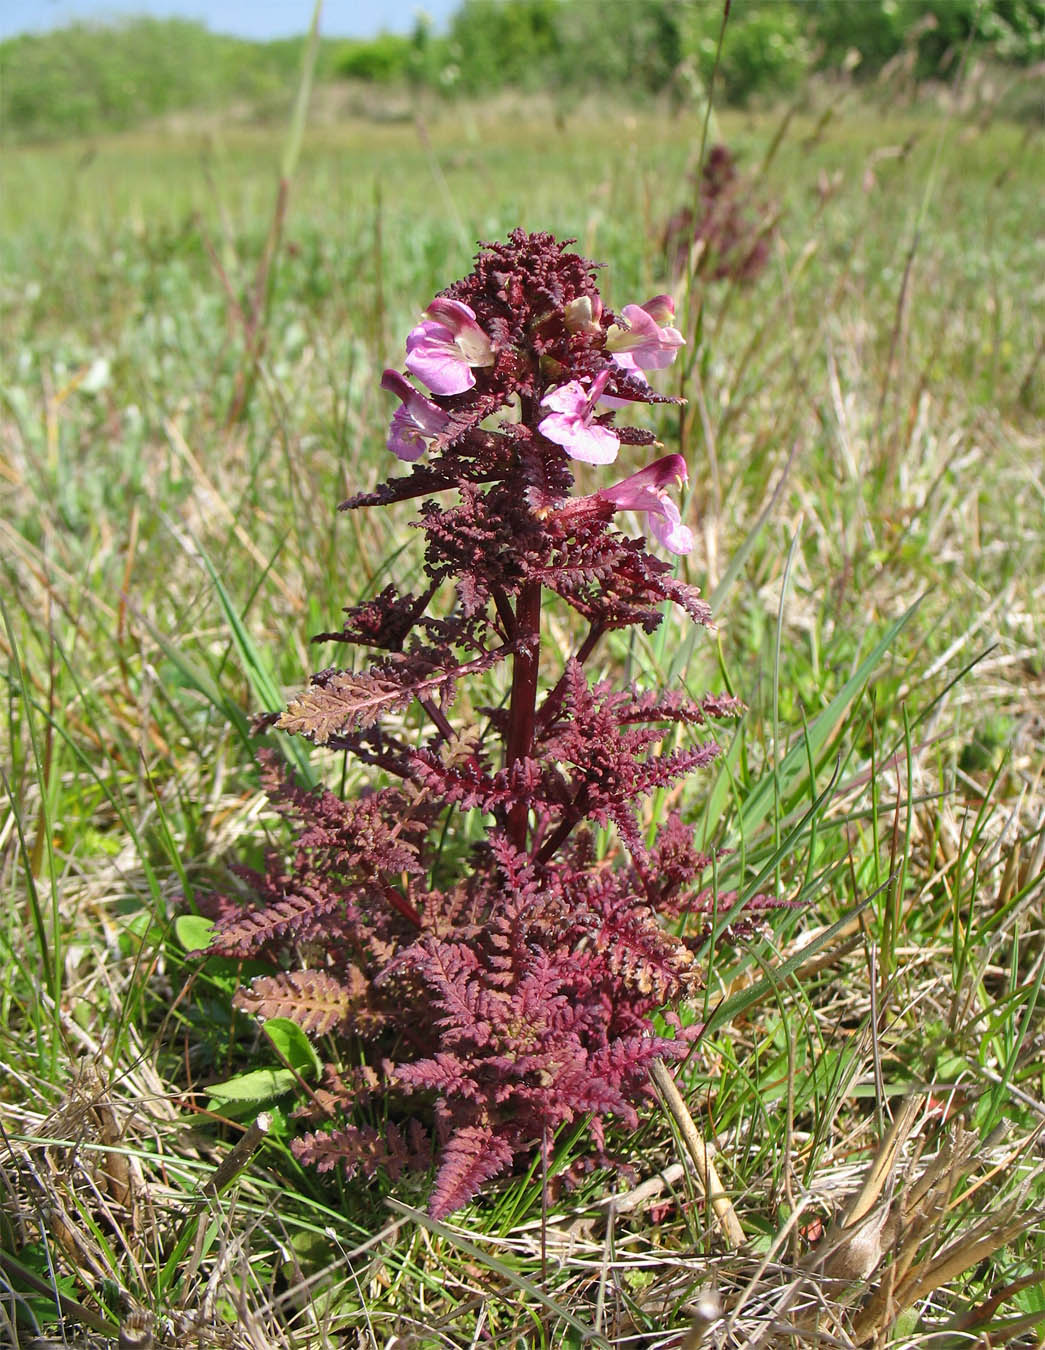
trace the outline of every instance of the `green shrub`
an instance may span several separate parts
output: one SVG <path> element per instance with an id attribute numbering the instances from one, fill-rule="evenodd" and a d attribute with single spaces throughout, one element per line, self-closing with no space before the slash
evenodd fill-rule
<path id="1" fill-rule="evenodd" d="M 465 0 L 451 21 L 448 42 L 448 54 L 457 71 L 456 86 L 461 92 L 474 93 L 491 92 L 507 86 L 532 90 L 555 84 L 561 69 L 562 48 L 558 25 L 563 9 L 560 0 L 507 0 L 506 4 L 491 0 Z"/>
<path id="2" fill-rule="evenodd" d="M 790 6 L 773 4 L 739 10 L 736 23 L 731 19 L 727 26 L 719 75 L 726 98 L 731 103 L 744 104 L 754 95 L 790 92 L 800 84 L 809 67 L 809 50 L 799 12 Z M 710 75 L 710 69 L 704 71 L 706 77 Z"/>
<path id="3" fill-rule="evenodd" d="M 909 43 L 917 47 L 917 73 L 920 78 L 940 77 L 952 73 L 955 55 L 968 40 L 987 48 L 998 60 L 1025 65 L 1045 57 L 1045 3 L 1041 0 L 884 0 L 880 3 L 869 3 L 865 0 L 809 0 L 807 9 L 810 37 L 819 49 L 820 67 L 840 66 L 853 49 L 860 54 L 859 74 L 874 75 Z"/>
<path id="4" fill-rule="evenodd" d="M 241 98 L 265 98 L 294 87 L 301 61 L 302 37 L 262 44 L 211 33 L 204 25 L 184 20 L 142 17 L 111 25 L 79 23 L 46 34 L 24 34 L 0 43 L 0 125 L 6 138 L 43 138 L 124 129 L 181 109 L 226 106 Z M 319 60 L 321 70 L 330 43 Z"/>
<path id="5" fill-rule="evenodd" d="M 336 74 L 342 77 L 378 83 L 388 83 L 405 78 L 410 70 L 413 53 L 413 44 L 410 38 L 391 34 L 382 34 L 370 41 L 355 41 L 345 44 L 337 59 L 335 68 Z"/>

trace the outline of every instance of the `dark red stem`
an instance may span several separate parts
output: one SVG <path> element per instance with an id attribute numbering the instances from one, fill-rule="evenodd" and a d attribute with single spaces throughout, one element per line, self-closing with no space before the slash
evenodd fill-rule
<path id="1" fill-rule="evenodd" d="M 515 640 L 517 649 L 513 659 L 513 674 L 506 753 L 506 763 L 509 767 L 517 761 L 531 755 L 533 746 L 540 652 L 541 586 L 539 582 L 526 582 L 520 591 L 515 614 Z M 529 803 L 519 799 L 510 809 L 507 825 L 508 837 L 521 852 L 526 849 Z"/>
<path id="2" fill-rule="evenodd" d="M 379 883 L 385 898 L 392 907 L 415 928 L 420 929 L 422 925 L 422 917 L 415 907 L 390 883 L 383 876 L 379 875 Z"/>
<path id="3" fill-rule="evenodd" d="M 544 863 L 550 861 L 566 841 L 574 829 L 584 817 L 588 799 L 586 793 L 582 790 L 578 797 L 566 811 L 559 823 L 542 845 L 537 855 L 537 862 Z"/>
<path id="4" fill-rule="evenodd" d="M 445 739 L 451 742 L 455 737 L 455 731 L 443 712 L 429 699 L 419 699 L 419 701 L 423 709 Z"/>
<path id="5" fill-rule="evenodd" d="M 504 635 L 506 641 L 512 641 L 515 635 L 515 615 L 511 607 L 510 601 L 501 587 L 493 585 L 491 589 L 491 593 L 499 619 L 500 618 Z"/>

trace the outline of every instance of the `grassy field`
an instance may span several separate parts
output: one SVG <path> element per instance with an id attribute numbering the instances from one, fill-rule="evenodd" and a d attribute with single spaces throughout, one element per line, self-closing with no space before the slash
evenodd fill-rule
<path id="1" fill-rule="evenodd" d="M 659 232 L 692 194 L 703 123 L 591 106 L 565 123 L 506 104 L 402 123 L 325 125 L 306 136 L 268 286 L 255 285 L 275 206 L 281 145 L 271 134 L 205 123 L 175 139 L 143 134 L 7 152 L 0 206 L 0 469 L 4 655 L 0 1085 L 5 1202 L 0 1210 L 0 1316 L 15 1345 L 64 1321 L 72 1344 L 153 1330 L 156 1345 L 268 1346 L 1043 1344 L 1045 1193 L 1038 1132 L 1045 1117 L 1045 782 L 1045 489 L 1041 353 L 1041 135 L 991 118 L 834 106 L 829 115 L 723 116 L 711 129 L 739 155 L 756 205 L 776 220 L 768 268 L 749 286 L 671 276 Z M 307 641 L 349 605 L 417 566 L 406 510 L 337 516 L 336 502 L 389 473 L 381 374 L 433 293 L 467 271 L 476 243 L 518 227 L 553 230 L 607 265 L 600 286 L 611 305 L 673 289 L 689 343 L 670 380 L 687 407 L 660 414 L 659 437 L 691 466 L 686 518 L 700 543 L 679 568 L 711 598 L 719 629 L 696 639 L 672 616 L 649 641 L 607 649 L 606 660 L 650 681 L 731 688 L 749 707 L 720 771 L 677 802 L 722 847 L 721 883 L 798 900 L 761 940 L 709 957 L 705 1013 L 716 1018 L 678 1078 L 745 1235 L 734 1247 L 704 1203 L 672 1111 L 652 1106 L 639 1134 L 616 1139 L 625 1175 L 596 1174 L 573 1192 L 517 1176 L 443 1225 L 426 1218 L 424 1187 L 352 1184 L 301 1170 L 288 1151 L 293 1095 L 226 1104 L 208 1089 L 251 1067 L 280 1067 L 274 1048 L 230 1008 L 235 971 L 190 959 L 193 901 L 276 830 L 257 785 L 248 718 L 281 702 L 319 664 Z M 884 1161 L 863 1222 L 852 1202 L 880 1148 Z M 315 752 L 315 774 L 342 774 Z"/>

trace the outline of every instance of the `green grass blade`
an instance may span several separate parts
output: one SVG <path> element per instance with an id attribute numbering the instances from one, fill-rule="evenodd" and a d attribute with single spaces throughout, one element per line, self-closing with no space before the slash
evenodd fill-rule
<path id="1" fill-rule="evenodd" d="M 257 645 L 246 627 L 223 582 L 205 550 L 200 549 L 200 556 L 216 593 L 222 612 L 229 628 L 242 671 L 255 697 L 265 712 L 278 713 L 284 708 L 285 700 L 272 674 L 270 662 Z M 282 736 L 278 742 L 286 758 L 292 763 L 302 782 L 310 787 L 315 785 L 316 777 L 306 748 L 297 737 Z"/>
<path id="2" fill-rule="evenodd" d="M 411 1219 L 432 1234 L 442 1238 L 519 1290 L 528 1298 L 542 1305 L 576 1332 L 584 1341 L 607 1350 L 610 1344 L 602 1335 L 576 1317 L 533 1282 L 520 1275 L 509 1266 L 447 1226 L 419 1211 L 389 1197 L 385 1202 L 393 1211 Z"/>
<path id="3" fill-rule="evenodd" d="M 881 891 L 888 885 L 888 880 L 876 891 L 866 897 L 792 956 L 773 969 L 769 975 L 721 1002 L 713 1009 L 704 1026 L 704 1035 L 708 1035 L 728 1024 L 742 1012 L 758 1003 L 788 979 L 814 955 L 828 945 L 858 916 L 864 912 Z"/>
<path id="4" fill-rule="evenodd" d="M 882 636 L 824 709 L 809 724 L 804 736 L 783 758 L 772 771 L 763 777 L 742 805 L 736 829 L 744 837 L 749 838 L 768 818 L 776 802 L 787 802 L 808 775 L 810 756 L 817 760 L 857 695 L 871 677 L 880 661 L 915 615 L 921 600 L 914 603 L 901 617 L 890 624 Z"/>

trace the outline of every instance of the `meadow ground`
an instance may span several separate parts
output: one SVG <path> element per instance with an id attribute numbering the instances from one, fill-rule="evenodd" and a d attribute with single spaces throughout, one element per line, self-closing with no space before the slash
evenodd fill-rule
<path id="1" fill-rule="evenodd" d="M 660 232 L 693 196 L 702 120 L 592 108 L 566 118 L 468 106 L 413 122 L 327 124 L 306 135 L 267 286 L 254 285 L 276 201 L 280 137 L 231 125 L 7 152 L 0 210 L 0 470 L 4 657 L 2 875 L 0 1316 L 15 1345 L 65 1319 L 72 1344 L 155 1334 L 156 1344 L 302 1345 L 825 1344 L 1039 1345 L 1045 1330 L 1040 1127 L 1044 1119 L 1045 604 L 1040 133 L 977 114 L 890 113 L 842 100 L 822 115 L 724 116 L 712 124 L 752 182 L 744 210 L 772 224 L 767 268 L 749 285 L 672 275 Z M 615 1141 L 631 1172 L 561 1191 L 535 1174 L 501 1183 L 446 1225 L 425 1218 L 423 1185 L 367 1186 L 302 1171 L 288 1152 L 293 1094 L 238 1099 L 208 1090 L 251 1067 L 280 1068 L 276 1050 L 230 1007 L 233 972 L 190 959 L 193 901 L 276 829 L 257 786 L 248 724 L 319 665 L 307 639 L 418 558 L 405 511 L 337 515 L 336 502 L 389 472 L 381 368 L 400 364 L 403 337 L 433 293 L 468 270 L 475 245 L 518 227 L 552 230 L 607 265 L 600 284 L 611 305 L 673 289 L 689 343 L 669 385 L 688 405 L 659 415 L 660 440 L 687 456 L 697 550 L 679 566 L 712 600 L 718 634 L 693 636 L 670 614 L 657 634 L 604 655 L 643 681 L 731 688 L 749 707 L 720 770 L 676 802 L 722 848 L 720 884 L 797 900 L 759 941 L 709 954 L 704 1009 L 711 1026 L 679 1078 L 745 1236 L 732 1247 L 685 1159 L 686 1115 L 653 1105 L 639 1134 Z M 870 1228 L 851 1201 L 879 1147 L 896 1160 L 869 1180 Z M 565 1168 L 579 1143 L 563 1138 L 553 1171 Z M 264 1106 L 268 1131 L 243 1132 Z"/>

